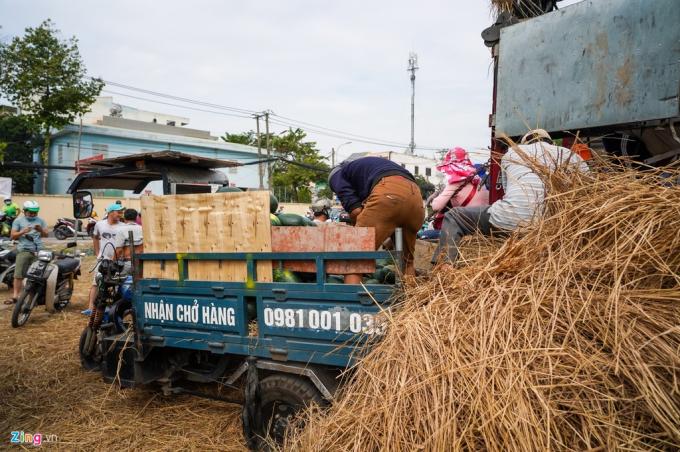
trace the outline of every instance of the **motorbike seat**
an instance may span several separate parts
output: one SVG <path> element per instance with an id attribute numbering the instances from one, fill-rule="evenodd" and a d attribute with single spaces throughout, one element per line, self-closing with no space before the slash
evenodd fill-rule
<path id="1" fill-rule="evenodd" d="M 66 258 L 56 260 L 55 263 L 59 270 L 59 274 L 64 274 L 74 272 L 80 263 L 78 259 L 68 257 L 64 257 Z"/>

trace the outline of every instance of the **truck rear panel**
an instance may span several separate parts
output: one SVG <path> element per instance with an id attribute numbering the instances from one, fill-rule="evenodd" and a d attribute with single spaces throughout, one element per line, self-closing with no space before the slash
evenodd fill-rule
<path id="1" fill-rule="evenodd" d="M 315 253 L 320 283 L 258 283 L 254 274 L 244 283 L 205 281 L 142 279 L 137 281 L 135 297 L 137 327 L 143 344 L 156 347 L 173 347 L 208 351 L 218 354 L 248 355 L 282 361 L 288 361 L 345 367 L 350 364 L 357 349 L 356 345 L 381 335 L 385 325 L 384 321 L 394 290 L 394 285 L 364 285 L 324 284 L 324 260 L 341 259 L 350 255 L 353 259 L 388 258 L 390 254 L 378 252 Z M 304 253 L 253 253 L 248 255 L 250 272 L 254 272 L 254 260 L 301 259 Z M 247 257 L 236 253 L 226 254 L 202 253 L 185 257 L 195 259 L 231 256 L 235 259 Z M 140 260 L 177 259 L 176 254 L 148 254 L 140 256 Z"/>

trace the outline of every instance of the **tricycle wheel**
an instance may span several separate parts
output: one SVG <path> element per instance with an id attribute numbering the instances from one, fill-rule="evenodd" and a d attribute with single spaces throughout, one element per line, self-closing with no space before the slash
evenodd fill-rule
<path id="1" fill-rule="evenodd" d="M 277 443 L 282 444 L 287 430 L 294 416 L 306 406 L 314 402 L 320 405 L 324 404 L 324 400 L 320 392 L 313 386 L 309 380 L 297 376 L 286 374 L 279 374 L 266 377 L 260 383 L 262 431 L 257 433 L 263 437 L 269 437 Z"/>
<path id="2" fill-rule="evenodd" d="M 97 348 L 97 341 L 96 332 L 88 326 L 86 326 L 81 334 L 79 345 L 79 354 L 82 368 L 89 371 L 96 371 L 100 369 L 101 362 L 101 358 L 98 353 Z"/>

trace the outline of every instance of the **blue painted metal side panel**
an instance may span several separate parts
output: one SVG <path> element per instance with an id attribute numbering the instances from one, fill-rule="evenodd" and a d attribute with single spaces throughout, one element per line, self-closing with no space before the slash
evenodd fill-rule
<path id="1" fill-rule="evenodd" d="M 679 116 L 680 64 L 680 0 L 585 0 L 580 3 L 504 28 L 501 33 L 499 58 L 496 125 L 497 131 L 513 136 L 520 135 L 537 126 L 551 131 L 572 130 Z"/>
<path id="2" fill-rule="evenodd" d="M 356 346 L 371 338 L 379 338 L 383 332 L 380 313 L 389 309 L 389 302 L 395 287 L 388 285 L 369 285 L 365 290 L 362 286 L 338 284 L 205 282 L 144 279 L 136 282 L 135 309 L 137 313 L 137 327 L 144 345 L 158 347 L 175 347 L 194 350 L 204 350 L 220 354 L 249 355 L 276 360 L 320 364 L 342 367 L 347 367 L 361 350 Z M 248 303 L 256 304 L 258 332 L 257 336 L 248 336 Z M 242 260 L 246 255 L 235 253 L 202 253 L 198 255 L 185 255 L 188 260 L 219 256 Z M 254 258 L 272 260 L 274 253 L 250 253 Z M 285 259 L 300 259 L 296 253 L 278 253 L 279 257 Z M 364 253 L 344 253 L 353 258 L 365 258 Z M 151 259 L 169 255 L 145 254 L 142 259 Z M 329 259 L 338 253 L 322 253 L 324 259 Z M 373 252 L 374 259 L 383 253 Z"/>

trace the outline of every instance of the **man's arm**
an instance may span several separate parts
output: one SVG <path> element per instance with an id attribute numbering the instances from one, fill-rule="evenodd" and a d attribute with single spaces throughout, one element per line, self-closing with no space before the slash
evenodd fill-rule
<path id="1" fill-rule="evenodd" d="M 15 221 L 12 226 L 12 229 L 10 235 L 10 239 L 12 240 L 16 240 L 30 231 L 30 227 L 26 227 L 22 229 L 19 229 L 19 225 L 18 224 L 15 219 Z"/>
<path id="2" fill-rule="evenodd" d="M 99 256 L 100 246 L 100 236 L 98 224 L 95 224 L 92 237 L 94 254 L 95 256 Z"/>
<path id="3" fill-rule="evenodd" d="M 35 226 L 35 228 L 40 234 L 40 236 L 44 238 L 48 236 L 47 228 L 47 224 L 43 221 L 40 222 L 40 223 Z"/>
<path id="4" fill-rule="evenodd" d="M 361 211 L 362 201 L 358 196 L 354 188 L 348 180 L 344 177 L 343 171 L 340 171 L 334 175 L 332 182 L 333 191 L 336 193 L 346 212 L 350 213 L 350 218 L 355 218 Z"/>
<path id="5" fill-rule="evenodd" d="M 97 256 L 99 255 L 100 247 L 100 237 L 98 236 L 94 236 L 94 234 L 92 238 L 93 242 L 94 255 Z"/>

